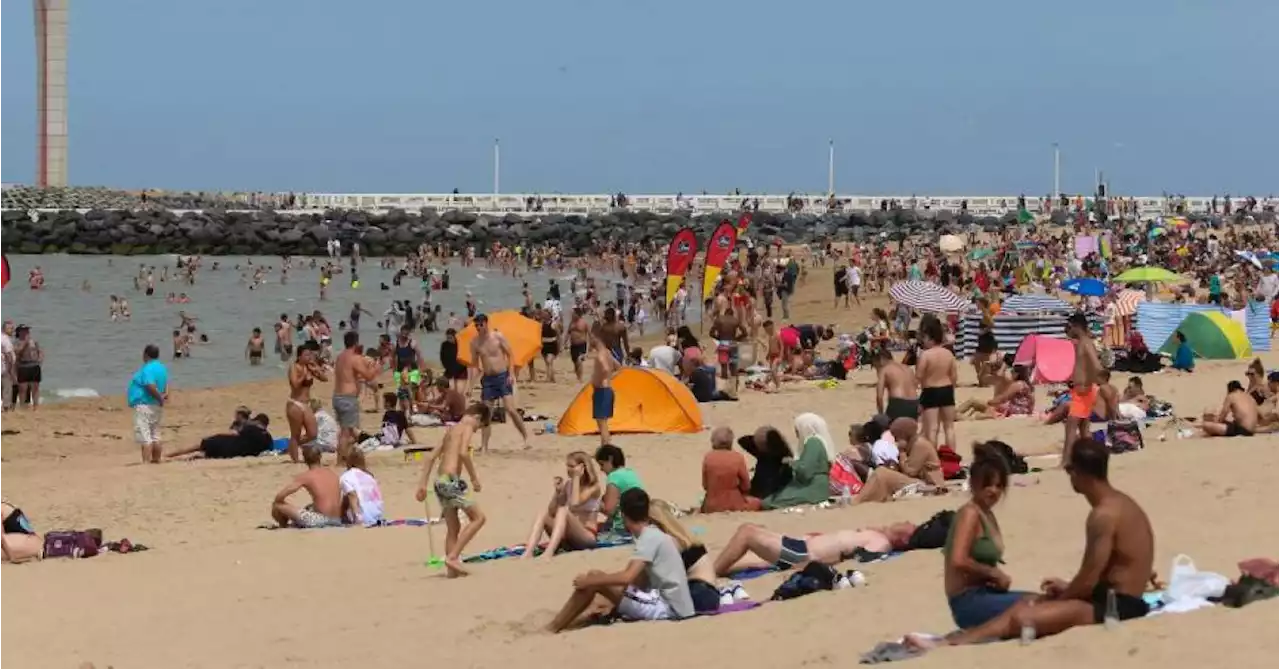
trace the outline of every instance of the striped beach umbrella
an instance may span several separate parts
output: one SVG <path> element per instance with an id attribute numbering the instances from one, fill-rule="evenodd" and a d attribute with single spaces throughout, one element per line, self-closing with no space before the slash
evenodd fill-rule
<path id="1" fill-rule="evenodd" d="M 1001 305 L 1001 312 L 1018 313 L 1069 313 L 1073 310 L 1071 306 L 1061 299 L 1045 295 L 1029 294 L 1016 294 L 1006 299 Z"/>
<path id="2" fill-rule="evenodd" d="M 1116 306 L 1116 313 L 1120 316 L 1130 316 L 1136 313 L 1140 303 L 1147 300 L 1145 293 L 1143 291 L 1131 289 L 1126 289 L 1119 292 L 1115 300 Z"/>
<path id="3" fill-rule="evenodd" d="M 919 280 L 909 280 L 896 283 L 890 289 L 890 297 L 895 301 L 917 310 L 932 313 L 945 313 L 960 312 L 969 306 L 969 302 L 947 289 L 938 284 Z"/>

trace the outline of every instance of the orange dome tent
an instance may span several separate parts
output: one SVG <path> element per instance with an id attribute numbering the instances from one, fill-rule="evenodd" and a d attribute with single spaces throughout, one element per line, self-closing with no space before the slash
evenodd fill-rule
<path id="1" fill-rule="evenodd" d="M 609 421 L 610 433 L 696 433 L 702 430 L 702 419 L 700 409 L 691 391 L 670 374 L 647 368 L 628 367 L 617 373 L 611 381 L 616 395 L 613 419 Z M 592 415 L 593 388 L 589 383 L 577 395 L 563 414 L 557 428 L 558 433 L 568 435 L 598 434 L 597 424 Z"/>
<path id="2" fill-rule="evenodd" d="M 501 333 L 509 341 L 514 359 L 514 363 L 517 368 L 525 368 L 541 351 L 541 325 L 535 320 L 525 317 L 516 311 L 506 310 L 488 315 L 490 329 Z M 478 334 L 473 321 L 458 333 L 458 360 L 465 365 L 474 366 L 470 350 L 471 344 Z"/>

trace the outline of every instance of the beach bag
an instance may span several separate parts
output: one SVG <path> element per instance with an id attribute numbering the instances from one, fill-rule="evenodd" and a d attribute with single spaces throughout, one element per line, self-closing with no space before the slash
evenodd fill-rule
<path id="1" fill-rule="evenodd" d="M 794 573 L 776 589 L 771 597 L 771 601 L 782 601 L 795 598 L 823 590 L 833 590 L 839 573 L 831 566 L 816 562 L 809 562 L 802 571 Z"/>
<path id="2" fill-rule="evenodd" d="M 936 513 L 932 518 L 919 525 L 908 540 L 908 550 L 923 549 L 935 549 L 943 547 L 946 542 L 955 514 L 954 510 L 944 510 Z"/>
<path id="3" fill-rule="evenodd" d="M 952 480 L 964 478 L 965 474 L 962 465 L 962 457 L 952 449 L 949 445 L 944 444 L 938 447 L 937 452 L 939 459 L 941 472 L 945 480 Z"/>
<path id="4" fill-rule="evenodd" d="M 1140 450 L 1145 446 L 1139 425 L 1135 422 L 1129 421 L 1113 421 L 1107 425 L 1107 434 L 1110 452 L 1116 454 Z"/>
<path id="5" fill-rule="evenodd" d="M 1217 573 L 1199 571 L 1190 557 L 1183 553 L 1174 558 L 1171 568 L 1169 582 L 1162 599 L 1166 604 L 1184 600 L 1221 598 L 1231 582 L 1228 578 Z"/>
<path id="6" fill-rule="evenodd" d="M 99 543 L 90 532 L 82 531 L 54 531 L 46 534 L 44 541 L 43 557 L 47 559 L 52 558 L 84 558 L 96 556 L 99 551 Z"/>
<path id="7" fill-rule="evenodd" d="M 838 456 L 829 471 L 829 491 L 832 496 L 843 497 L 846 487 L 849 495 L 857 495 L 862 489 L 864 482 L 855 470 L 852 458 L 843 454 Z"/>

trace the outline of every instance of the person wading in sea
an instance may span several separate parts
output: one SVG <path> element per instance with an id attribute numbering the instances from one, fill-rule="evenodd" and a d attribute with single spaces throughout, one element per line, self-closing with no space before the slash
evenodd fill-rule
<path id="1" fill-rule="evenodd" d="M 516 382 L 517 372 L 510 343 L 501 333 L 490 329 L 487 314 L 476 314 L 473 321 L 478 334 L 470 343 L 470 353 L 474 371 L 468 374 L 467 389 L 463 396 L 470 397 L 477 371 L 480 377 L 482 402 L 491 405 L 500 402 L 509 419 L 520 434 L 523 447 L 529 449 L 528 432 L 521 417 L 516 410 Z M 482 439 L 481 451 L 487 451 L 492 428 L 486 423 L 481 432 Z"/>
<path id="2" fill-rule="evenodd" d="M 567 341 L 569 348 L 575 375 L 580 384 L 583 380 L 583 361 L 587 354 L 590 328 L 584 316 L 582 308 L 574 307 L 573 316 L 566 334 Z"/>

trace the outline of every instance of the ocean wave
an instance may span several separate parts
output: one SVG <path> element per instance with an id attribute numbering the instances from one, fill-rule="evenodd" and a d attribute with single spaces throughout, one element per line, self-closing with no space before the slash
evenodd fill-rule
<path id="1" fill-rule="evenodd" d="M 55 389 L 52 394 L 56 397 L 63 399 L 82 398 L 92 398 L 101 397 L 98 392 L 90 388 L 72 388 L 68 389 Z"/>

